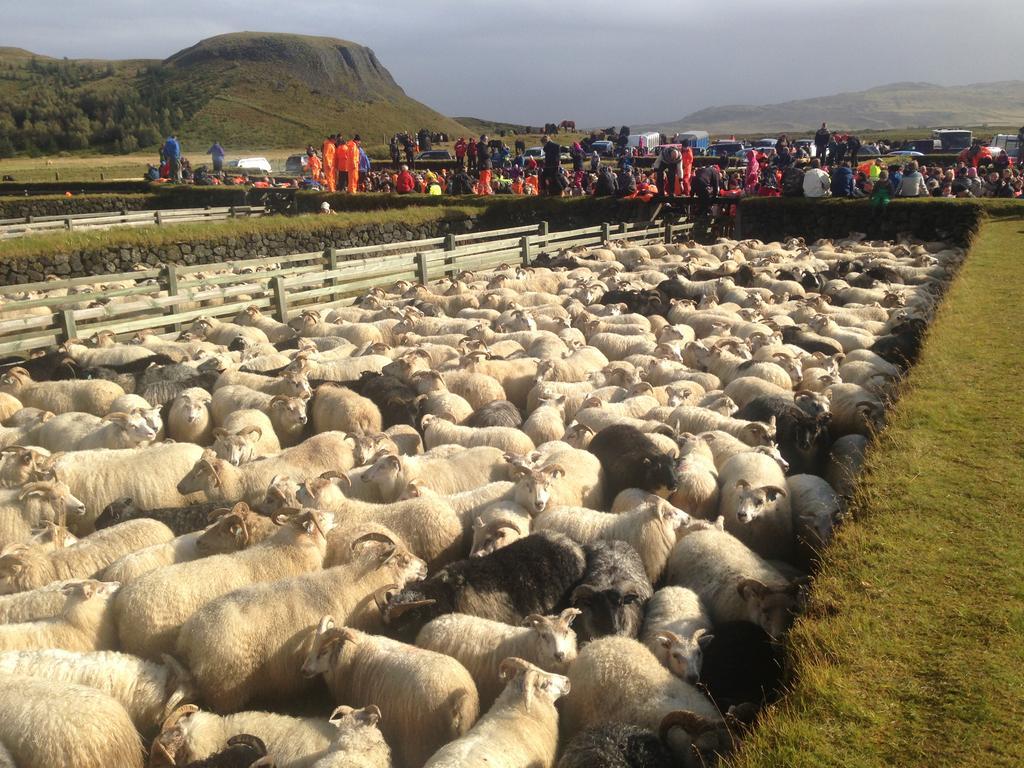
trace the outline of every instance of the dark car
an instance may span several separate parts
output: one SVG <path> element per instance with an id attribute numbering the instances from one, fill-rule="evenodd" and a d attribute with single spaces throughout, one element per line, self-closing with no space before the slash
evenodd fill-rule
<path id="1" fill-rule="evenodd" d="M 305 171 L 306 167 L 306 155 L 302 154 L 296 154 L 288 157 L 285 164 L 285 173 L 299 175 Z"/>
<path id="2" fill-rule="evenodd" d="M 415 161 L 443 161 L 454 160 L 454 158 L 449 150 L 443 149 L 441 150 L 428 150 L 418 153 L 415 157 Z"/>
<path id="3" fill-rule="evenodd" d="M 742 142 L 736 141 L 725 141 L 723 142 L 716 142 L 710 145 L 704 153 L 709 156 L 733 156 L 747 148 Z"/>

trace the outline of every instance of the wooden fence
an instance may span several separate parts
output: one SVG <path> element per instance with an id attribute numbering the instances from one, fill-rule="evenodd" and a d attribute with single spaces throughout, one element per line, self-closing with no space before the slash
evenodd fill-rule
<path id="1" fill-rule="evenodd" d="M 119 227 L 134 227 L 220 220 L 239 217 L 256 217 L 264 214 L 265 206 L 231 206 L 184 209 L 107 212 L 68 215 L 36 216 L 12 219 L 0 219 L 0 240 L 48 232 Z"/>
<path id="2" fill-rule="evenodd" d="M 71 338 L 85 338 L 99 331 L 111 331 L 125 341 L 140 330 L 151 329 L 170 339 L 200 316 L 228 319 L 252 304 L 285 323 L 304 307 L 328 308 L 350 304 L 367 289 L 401 280 L 425 282 L 464 271 L 493 268 L 503 263 L 527 264 L 541 252 L 579 246 L 595 246 L 613 238 L 638 243 L 668 242 L 693 228 L 687 223 L 604 224 L 575 230 L 551 232 L 544 221 L 538 226 L 525 226 L 359 248 L 338 249 L 201 265 L 168 265 L 131 272 L 0 287 L 0 355 L 25 354 L 57 345 Z M 48 291 L 46 298 L 29 298 L 26 293 Z"/>

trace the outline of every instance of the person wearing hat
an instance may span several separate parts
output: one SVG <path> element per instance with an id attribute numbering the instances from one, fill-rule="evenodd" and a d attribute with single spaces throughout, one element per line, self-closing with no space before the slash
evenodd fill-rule
<path id="1" fill-rule="evenodd" d="M 683 175 L 682 156 L 679 150 L 675 146 L 667 145 L 661 149 L 651 168 L 657 172 L 657 187 L 660 195 L 676 196 L 677 182 Z"/>
<path id="2" fill-rule="evenodd" d="M 319 214 L 332 214 L 335 212 L 331 210 L 330 204 L 325 201 L 321 203 Z"/>

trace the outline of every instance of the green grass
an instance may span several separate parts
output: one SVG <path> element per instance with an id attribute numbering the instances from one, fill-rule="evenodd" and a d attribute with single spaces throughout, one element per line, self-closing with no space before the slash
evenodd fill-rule
<path id="1" fill-rule="evenodd" d="M 134 246 L 152 247 L 194 240 L 206 241 L 252 234 L 276 233 L 283 230 L 297 234 L 329 228 L 344 229 L 373 223 L 401 223 L 411 225 L 446 219 L 463 219 L 480 211 L 468 206 L 452 206 L 444 208 L 427 208 L 423 207 L 394 210 L 377 210 L 361 212 L 341 212 L 331 216 L 307 215 L 292 217 L 275 216 L 263 218 L 229 220 L 209 223 L 189 223 L 128 229 L 116 229 L 39 235 L 12 240 L 0 244 L 0 259 L 8 260 L 29 258 L 57 253 L 92 250 L 115 246 L 130 248 Z"/>
<path id="2" fill-rule="evenodd" d="M 1024 218 L 987 222 L 937 317 L 920 362 L 911 374 L 890 425 L 870 454 L 864 482 L 855 505 L 856 522 L 845 527 L 827 553 L 821 574 L 816 579 L 810 608 L 791 633 L 792 689 L 770 710 L 730 764 L 735 768 L 862 768 L 886 766 L 991 768 L 1024 766 L 1024 529 L 1018 524 L 1024 487 L 1024 395 L 1019 380 L 1024 364 L 1020 343 Z"/>

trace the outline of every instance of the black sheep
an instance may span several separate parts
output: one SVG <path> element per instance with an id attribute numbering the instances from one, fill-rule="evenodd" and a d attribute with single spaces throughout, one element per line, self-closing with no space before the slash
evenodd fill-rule
<path id="1" fill-rule="evenodd" d="M 906 369 L 917 361 L 924 335 L 927 329 L 927 322 L 920 318 L 911 318 L 894 327 L 889 334 L 877 339 L 869 349 L 888 362 Z"/>
<path id="2" fill-rule="evenodd" d="M 464 426 L 480 428 L 498 426 L 520 428 L 523 422 L 522 415 L 517 406 L 506 400 L 497 400 L 486 404 L 476 411 L 464 422 Z"/>
<path id="3" fill-rule="evenodd" d="M 582 730 L 566 746 L 557 768 L 672 768 L 675 764 L 671 754 L 653 732 L 632 724 L 612 722 Z"/>
<path id="4" fill-rule="evenodd" d="M 730 707 L 751 703 L 760 706 L 775 699 L 781 691 L 783 668 L 783 656 L 780 648 L 761 627 L 747 621 L 723 622 L 715 626 L 712 639 L 704 649 L 700 680 L 707 689 L 709 695 L 721 711 L 726 712 Z"/>
<path id="5" fill-rule="evenodd" d="M 612 425 L 601 430 L 593 439 L 587 449 L 600 460 L 605 477 L 606 508 L 610 508 L 616 495 L 627 488 L 636 488 L 664 496 L 677 487 L 678 479 L 675 461 L 667 454 L 662 452 L 648 436 L 634 427 L 627 425 Z"/>
<path id="6" fill-rule="evenodd" d="M 782 456 L 789 465 L 789 473 L 794 474 L 812 473 L 820 474 L 823 470 L 832 443 L 829 433 L 830 414 L 813 415 L 806 412 L 793 402 L 769 395 L 763 395 L 755 398 L 734 414 L 734 418 L 752 421 L 769 422 L 774 416 L 776 428 L 776 442 Z"/>
<path id="7" fill-rule="evenodd" d="M 583 548 L 565 536 L 550 531 L 532 534 L 484 556 L 455 561 L 427 579 L 408 583 L 400 592 L 387 595 L 387 602 L 377 601 L 390 632 L 397 637 L 411 641 L 427 622 L 438 616 L 450 613 L 464 613 L 518 626 L 529 614 L 547 615 L 567 606 L 571 591 L 584 575 L 586 559 Z"/>
<path id="8" fill-rule="evenodd" d="M 573 591 L 571 605 L 583 611 L 573 624 L 578 638 L 583 643 L 609 634 L 636 638 L 643 622 L 645 606 L 654 593 L 644 569 L 642 559 L 629 543 L 621 541 L 599 541 L 584 548 L 587 560 L 586 571 L 581 582 Z"/>
<path id="9" fill-rule="evenodd" d="M 383 429 L 387 429 L 398 424 L 405 424 L 419 429 L 420 403 L 422 399 L 415 389 L 399 378 L 370 371 L 363 373 L 359 381 L 345 384 L 361 395 L 369 399 L 376 404 L 381 413 Z"/>
<path id="10" fill-rule="evenodd" d="M 150 510 L 143 510 L 136 507 L 132 498 L 124 497 L 108 504 L 96 519 L 95 528 L 99 530 L 130 520 L 141 518 L 150 518 L 163 523 L 169 527 L 176 536 L 202 530 L 210 524 L 209 516 L 212 511 L 229 506 L 222 502 L 207 502 L 184 507 L 165 508 Z"/>
<path id="11" fill-rule="evenodd" d="M 842 354 L 843 350 L 842 345 L 833 339 L 815 334 L 799 326 L 782 326 L 782 336 L 784 344 L 793 344 L 810 353 L 820 352 L 827 355 Z"/>
<path id="12" fill-rule="evenodd" d="M 246 734 L 239 734 L 228 739 L 226 748 L 212 755 L 197 761 L 189 762 L 185 768 L 248 768 L 256 762 L 267 755 L 267 750 L 263 741 L 254 735 Z"/>

